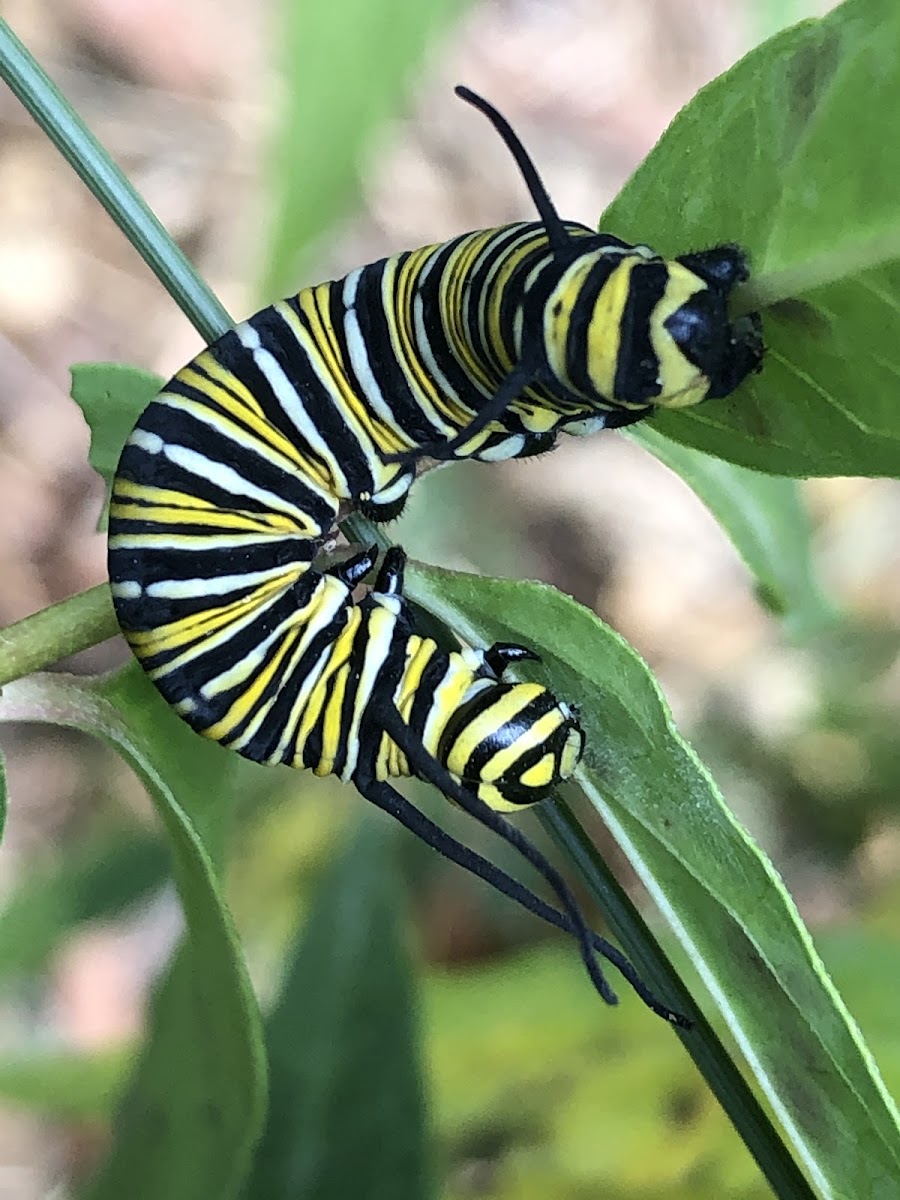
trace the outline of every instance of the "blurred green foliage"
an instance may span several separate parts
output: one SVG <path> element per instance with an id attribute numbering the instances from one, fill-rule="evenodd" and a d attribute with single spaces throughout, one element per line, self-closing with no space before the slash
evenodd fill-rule
<path id="1" fill-rule="evenodd" d="M 578 965 L 564 946 L 548 946 L 487 963 L 433 973 L 425 978 L 422 991 L 427 1073 L 444 1200 L 467 1200 L 473 1194 L 508 1200 L 544 1195 L 576 1200 L 601 1192 L 613 1200 L 638 1200 L 658 1196 L 761 1199 L 771 1195 L 741 1141 L 691 1067 L 689 1061 L 662 1025 L 647 1021 L 640 1005 L 628 997 L 610 1020 L 598 1021 L 595 998 Z M 819 941 L 824 958 L 879 1058 L 888 1088 L 900 1089 L 900 1032 L 896 1024 L 895 999 L 900 981 L 900 934 L 896 927 L 897 895 L 889 896 L 891 933 L 879 930 L 879 913 L 862 914 L 854 927 L 823 934 Z M 109 1114 L 128 1062 L 126 1053 L 77 1058 L 48 1055 L 0 1063 L 0 1095 L 59 1117 L 96 1121 Z M 344 1138 L 347 1126 L 338 1119 L 331 1129 Z M 339 1039 L 326 1047 L 336 1052 L 345 1043 Z M 352 864 L 352 849 L 342 861 Z"/>

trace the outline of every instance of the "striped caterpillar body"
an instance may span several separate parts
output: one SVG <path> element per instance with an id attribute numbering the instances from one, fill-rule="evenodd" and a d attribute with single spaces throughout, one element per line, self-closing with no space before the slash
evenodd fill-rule
<path id="1" fill-rule="evenodd" d="M 376 566 L 374 550 L 322 572 L 311 565 L 343 512 L 356 509 L 378 522 L 397 517 L 423 460 L 522 458 L 550 449 L 561 431 L 576 435 L 635 422 L 659 407 L 679 407 L 730 394 L 762 360 L 758 316 L 728 320 L 727 297 L 748 274 L 742 252 L 728 245 L 670 260 L 558 217 L 524 149 L 503 118 L 479 96 L 456 89 L 492 120 L 520 167 L 542 220 L 468 234 L 363 267 L 268 307 L 220 338 L 179 371 L 143 412 L 124 448 L 113 485 L 109 531 L 109 567 L 117 618 L 133 652 L 162 695 L 195 730 L 260 763 L 285 763 L 346 780 L 441 851 L 579 940 L 583 957 L 600 995 L 615 1000 L 597 964 L 595 950 L 612 960 L 655 1011 L 677 1023 L 684 1021 L 651 995 L 619 952 L 588 929 L 565 884 L 543 856 L 498 814 L 541 801 L 576 769 L 584 742 L 576 714 L 541 685 L 506 681 L 506 668 L 534 654 L 513 644 L 445 651 L 420 633 L 402 592 L 403 554 L 395 548 L 387 554 L 372 590 L 355 606 L 352 590 Z M 435 827 L 396 792 L 389 781 L 408 774 L 424 778 L 512 843 L 551 881 L 565 911 L 560 913 Z"/>

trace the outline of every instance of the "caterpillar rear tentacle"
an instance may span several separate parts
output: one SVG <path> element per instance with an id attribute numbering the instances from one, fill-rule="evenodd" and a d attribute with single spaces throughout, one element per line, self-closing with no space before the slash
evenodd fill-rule
<path id="1" fill-rule="evenodd" d="M 367 783 L 357 780 L 356 785 L 361 795 L 397 819 L 416 836 L 450 860 L 483 880 L 495 889 L 555 928 L 578 937 L 580 932 L 570 917 L 549 905 L 487 859 L 452 838 L 387 783 L 372 781 Z M 587 932 L 592 949 L 610 962 L 620 973 L 650 1010 L 677 1027 L 687 1030 L 692 1028 L 692 1021 L 661 1002 L 646 985 L 631 963 L 617 947 L 588 928 Z M 618 1003 L 614 993 L 605 991 L 603 995 L 609 1002 Z"/>
<path id="2" fill-rule="evenodd" d="M 440 762 L 423 755 L 395 708 L 382 715 L 384 729 L 403 749 L 419 777 L 428 781 L 476 820 L 515 848 L 545 879 L 557 896 L 565 912 L 552 909 L 509 876 L 470 851 L 463 865 L 497 889 L 549 923 L 572 934 L 579 943 L 584 963 L 598 993 L 611 1005 L 618 1002 L 596 961 L 595 952 L 612 962 L 649 1008 L 680 1028 L 691 1029 L 691 1021 L 659 1001 L 646 986 L 623 954 L 588 927 L 577 903 L 562 876 L 520 830 L 452 778 Z M 392 789 L 395 799 L 394 815 L 412 828 L 405 816 L 410 810 L 419 818 L 414 831 L 442 854 L 458 862 L 457 850 L 467 850 L 434 825 L 426 837 L 427 819 Z M 370 794 L 357 778 L 356 785 L 365 797 Z"/>
<path id="3" fill-rule="evenodd" d="M 493 461 L 542 453 L 564 432 L 578 436 L 640 420 L 659 408 L 683 407 L 730 394 L 763 361 L 758 314 L 729 321 L 728 295 L 748 275 L 744 253 L 730 244 L 666 260 L 649 249 L 559 218 L 531 160 L 504 118 L 484 99 L 460 88 L 458 93 L 490 118 L 522 172 L 541 219 L 468 234 L 376 262 L 271 305 L 223 336 L 180 370 L 144 411 L 122 450 L 110 505 L 109 566 L 116 615 L 134 654 L 163 696 L 194 729 L 260 763 L 283 763 L 341 777 L 447 855 L 576 939 L 595 988 L 607 1000 L 614 999 L 594 951 L 612 960 L 652 1009 L 679 1025 L 684 1021 L 653 997 L 621 954 L 589 929 L 557 871 L 499 813 L 541 801 L 573 773 L 584 739 L 575 711 L 539 685 L 506 681 L 505 667 L 534 655 L 511 644 L 446 651 L 421 634 L 402 592 L 403 555 L 396 547 L 386 555 L 373 590 L 354 606 L 352 591 L 376 565 L 374 547 L 321 573 L 312 562 L 340 515 L 356 510 L 382 522 L 398 515 L 424 458 Z M 434 827 L 396 794 L 389 780 L 420 775 L 518 848 L 554 888 L 564 910 L 560 913 Z"/>

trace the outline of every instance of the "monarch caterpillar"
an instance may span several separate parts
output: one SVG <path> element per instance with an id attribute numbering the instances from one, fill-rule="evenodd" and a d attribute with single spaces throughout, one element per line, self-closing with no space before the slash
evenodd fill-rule
<path id="1" fill-rule="evenodd" d="M 728 320 L 727 296 L 748 275 L 743 253 L 730 244 L 666 261 L 650 250 L 560 219 L 530 159 L 505 119 L 482 98 L 461 87 L 456 93 L 488 116 L 520 168 L 541 220 L 481 231 L 373 263 L 269 306 L 220 338 L 179 371 L 142 413 L 122 452 L 111 494 L 108 565 L 118 621 L 137 659 L 166 700 L 193 729 L 260 763 L 284 763 L 338 776 L 447 856 L 551 923 L 575 936 L 595 988 L 611 1004 L 616 999 L 597 962 L 597 953 L 612 961 L 652 1009 L 678 1025 L 688 1022 L 655 998 L 620 951 L 590 930 L 564 881 L 542 854 L 500 814 L 541 801 L 577 767 L 584 744 L 576 713 L 541 685 L 507 681 L 506 668 L 535 654 L 515 644 L 445 651 L 420 633 L 402 590 L 404 556 L 397 547 L 387 553 L 372 590 L 354 606 L 352 590 L 376 565 L 374 549 L 321 572 L 312 565 L 342 509 L 356 509 L 378 522 L 398 516 L 422 460 L 522 458 L 551 448 L 559 431 L 578 435 L 639 420 L 657 407 L 679 407 L 730 394 L 762 361 L 759 316 Z M 548 880 L 565 911 L 555 910 L 487 860 L 452 839 L 397 793 L 389 780 L 411 774 L 426 780 L 517 848 Z"/>

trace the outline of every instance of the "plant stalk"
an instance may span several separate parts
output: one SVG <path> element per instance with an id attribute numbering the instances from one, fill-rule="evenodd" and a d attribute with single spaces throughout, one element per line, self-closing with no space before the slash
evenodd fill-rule
<path id="1" fill-rule="evenodd" d="M 695 1026 L 690 1030 L 674 1029 L 779 1200 L 815 1200 L 816 1194 L 789 1152 L 775 1126 L 702 1011 L 696 1006 L 675 968 L 634 905 L 565 802 L 557 801 L 538 806 L 536 812 L 545 830 L 575 866 L 615 936 L 647 984 L 669 1006 L 689 1017 Z"/>
<path id="2" fill-rule="evenodd" d="M 89 648 L 118 634 L 119 630 L 108 585 L 103 583 L 28 616 L 0 630 L 0 686 L 54 664 L 61 659 Z"/>

